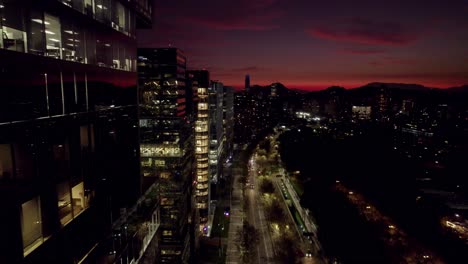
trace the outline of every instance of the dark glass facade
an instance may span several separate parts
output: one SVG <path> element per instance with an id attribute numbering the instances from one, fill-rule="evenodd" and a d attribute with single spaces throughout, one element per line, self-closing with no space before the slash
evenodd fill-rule
<path id="1" fill-rule="evenodd" d="M 136 11 L 136 1 L 108 1 L 88 0 L 54 1 L 0 0 L 0 116 L 0 208 L 3 212 L 0 221 L 0 263 L 95 263 L 103 254 L 108 263 L 122 259 L 122 263 L 130 263 L 133 254 L 122 255 L 116 252 L 114 243 L 106 242 L 112 230 L 112 223 L 122 215 L 122 208 L 130 208 L 141 196 L 141 183 L 139 175 L 139 153 L 135 26 L 141 12 Z M 92 253 L 94 248 L 104 248 L 101 255 Z"/>
<path id="2" fill-rule="evenodd" d="M 163 263 L 188 263 L 190 252 L 190 227 L 188 222 L 192 213 L 193 151 L 193 134 L 192 125 L 187 116 L 186 101 L 191 100 L 186 93 L 186 58 L 180 50 L 173 48 L 163 48 L 161 49 L 138 49 L 138 55 L 140 122 L 140 144 L 141 168 L 144 187 L 156 184 L 158 187 L 161 223 L 158 233 L 159 241 L 159 260 Z"/>

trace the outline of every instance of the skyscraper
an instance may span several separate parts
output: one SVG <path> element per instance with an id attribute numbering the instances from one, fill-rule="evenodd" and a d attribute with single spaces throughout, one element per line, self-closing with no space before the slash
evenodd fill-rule
<path id="1" fill-rule="evenodd" d="M 210 167 L 210 179 L 212 184 L 216 184 L 221 176 L 222 178 L 222 160 L 224 152 L 223 149 L 224 145 L 223 114 L 223 83 L 216 81 L 212 81 L 208 91 L 209 97 L 210 135 L 209 161 Z M 216 194 L 212 192 L 212 197 Z"/>
<path id="2" fill-rule="evenodd" d="M 181 50 L 175 48 L 146 48 L 138 50 L 140 114 L 140 144 L 141 166 L 144 187 L 157 184 L 156 191 L 159 195 L 160 209 L 160 226 L 158 231 L 159 241 L 159 261 L 165 263 L 188 263 L 190 254 L 189 220 L 192 208 L 193 155 L 193 133 L 192 126 L 186 112 L 186 100 L 190 100 L 186 95 L 186 59 Z"/>
<path id="3" fill-rule="evenodd" d="M 209 168 L 209 154 L 210 117 L 208 92 L 208 88 L 210 84 L 209 72 L 203 70 L 201 71 L 191 71 L 189 75 L 191 75 L 192 83 L 197 85 L 198 102 L 197 109 L 197 118 L 195 122 L 195 144 L 196 166 L 196 180 L 197 184 L 195 190 L 195 200 L 196 206 L 199 212 L 199 231 L 207 236 L 208 232 L 208 217 L 210 214 L 210 191 Z"/>
<path id="4" fill-rule="evenodd" d="M 82 263 L 94 262 L 98 258 L 111 258 L 116 262 L 125 257 L 125 261 L 133 261 L 140 257 L 133 252 L 142 252 L 142 245 L 135 244 L 131 253 L 125 248 L 128 241 L 125 234 L 120 235 L 118 247 L 112 235 L 113 224 L 141 195 L 139 173 L 137 103 L 136 44 L 135 33 L 136 25 L 151 27 L 151 1 L 109 1 L 72 0 L 54 1 L 0 0 L 0 130 L 0 207 L 2 214 L 0 221 L 0 263 Z"/>
<path id="5" fill-rule="evenodd" d="M 224 147 L 227 158 L 228 157 L 232 156 L 233 152 L 234 132 L 234 89 L 229 86 L 224 86 L 223 101 L 223 125 L 225 140 L 225 147 Z"/>
<path id="6" fill-rule="evenodd" d="M 248 92 L 250 91 L 250 75 L 246 75 L 245 78 L 245 91 Z"/>

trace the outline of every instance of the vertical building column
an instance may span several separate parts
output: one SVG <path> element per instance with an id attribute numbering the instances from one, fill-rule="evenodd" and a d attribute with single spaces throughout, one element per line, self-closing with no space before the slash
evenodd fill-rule
<path id="1" fill-rule="evenodd" d="M 61 70 L 60 73 L 60 81 L 61 91 L 62 107 L 62 114 L 65 115 L 65 104 L 64 89 L 63 78 L 63 74 Z"/>
<path id="2" fill-rule="evenodd" d="M 47 115 L 50 116 L 50 108 L 49 97 L 48 84 L 48 80 L 47 73 L 45 73 L 44 76 L 45 86 L 46 102 L 47 111 Z"/>

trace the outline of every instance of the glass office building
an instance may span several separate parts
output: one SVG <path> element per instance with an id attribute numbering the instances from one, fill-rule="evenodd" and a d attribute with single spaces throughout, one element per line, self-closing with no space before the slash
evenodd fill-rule
<path id="1" fill-rule="evenodd" d="M 211 84 L 208 88 L 208 102 L 209 106 L 210 128 L 209 127 L 210 133 L 209 160 L 210 170 L 210 180 L 214 188 L 222 176 L 222 160 L 225 156 L 224 149 L 224 142 L 223 117 L 223 96 L 224 92 L 223 87 L 223 83 L 216 81 L 211 81 Z M 217 198 L 212 195 L 212 198 L 216 199 Z"/>
<path id="2" fill-rule="evenodd" d="M 195 123 L 195 147 L 196 169 L 195 205 L 198 211 L 199 216 L 198 223 L 198 228 L 197 232 L 205 235 L 209 235 L 209 229 L 208 220 L 210 213 L 210 192 L 209 169 L 209 133 L 210 123 L 209 112 L 208 88 L 210 84 L 209 71 L 204 70 L 189 71 L 191 83 L 196 87 L 198 99 L 196 106 L 197 117 Z"/>
<path id="3" fill-rule="evenodd" d="M 163 263 L 188 263 L 190 254 L 190 230 L 189 219 L 192 219 L 192 207 L 193 161 L 194 157 L 193 142 L 193 130 L 191 121 L 187 117 L 186 102 L 194 99 L 187 97 L 186 72 L 186 59 L 181 50 L 174 48 L 162 48 L 158 49 L 147 48 L 138 50 L 138 61 L 140 112 L 140 140 L 141 170 L 145 187 L 157 183 L 160 205 L 160 216 L 161 220 L 158 233 L 159 241 L 159 260 Z"/>
<path id="4" fill-rule="evenodd" d="M 137 258 L 134 252 L 141 252 L 136 244 L 132 250 L 117 250 L 115 241 L 107 236 L 112 231 L 112 223 L 120 217 L 125 208 L 131 207 L 141 195 L 141 181 L 139 175 L 139 148 L 137 104 L 136 43 L 135 32 L 137 26 L 150 27 L 152 14 L 150 0 L 0 0 L 0 207 L 2 214 L 0 221 L 0 263 L 98 263 L 111 263 L 117 261 L 128 263 Z M 96 247 L 102 249 L 100 253 L 95 251 Z"/>

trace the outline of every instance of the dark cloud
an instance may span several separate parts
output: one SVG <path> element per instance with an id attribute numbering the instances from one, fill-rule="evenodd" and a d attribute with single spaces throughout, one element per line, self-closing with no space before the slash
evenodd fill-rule
<path id="1" fill-rule="evenodd" d="M 249 66 L 245 67 L 232 69 L 233 72 L 258 72 L 267 70 L 267 68 L 265 68 L 254 66 Z"/>
<path id="2" fill-rule="evenodd" d="M 459 81 L 463 83 L 468 81 L 468 73 L 464 72 L 449 72 L 445 73 L 441 72 L 422 72 L 420 73 L 387 73 L 365 74 L 359 75 L 358 77 L 370 78 L 375 80 L 384 79 L 391 79 L 400 80 L 404 81 L 410 79 L 425 81 L 455 81 L 453 82 Z"/>
<path id="3" fill-rule="evenodd" d="M 378 59 L 377 59 L 370 62 L 369 64 L 373 65 L 374 66 L 396 65 L 412 65 L 416 63 L 417 62 L 413 59 L 406 58 L 390 57 L 383 57 Z"/>
<path id="4" fill-rule="evenodd" d="M 366 55 L 379 54 L 387 52 L 386 50 L 382 49 L 366 48 L 368 49 L 359 49 L 349 48 L 351 49 L 346 49 L 340 50 L 337 52 L 344 54 L 351 54 L 362 55 Z"/>
<path id="5" fill-rule="evenodd" d="M 401 25 L 396 23 L 375 21 L 359 18 L 354 18 L 341 22 L 337 22 L 332 25 L 328 24 L 314 27 L 306 29 L 306 33 L 314 37 L 335 41 L 374 45 L 393 46 L 400 46 L 407 45 L 415 41 L 419 38 L 419 35 L 413 32 L 410 32 Z"/>
<path id="6" fill-rule="evenodd" d="M 273 29 L 279 27 L 274 21 L 284 14 L 277 5 L 278 0 L 242 0 L 230 1 L 206 0 L 204 1 L 186 1 L 183 5 L 177 1 L 169 1 L 162 6 L 162 11 L 166 13 L 173 13 L 177 14 L 178 20 L 173 20 L 172 23 L 177 23 L 181 22 L 187 25 L 194 24 L 217 30 L 244 30 L 253 31 Z"/>

